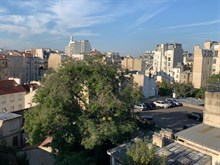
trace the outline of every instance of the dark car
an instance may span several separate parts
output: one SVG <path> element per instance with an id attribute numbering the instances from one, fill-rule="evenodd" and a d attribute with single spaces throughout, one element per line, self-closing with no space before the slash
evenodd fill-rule
<path id="1" fill-rule="evenodd" d="M 150 103 L 144 103 L 148 110 L 151 110 L 156 109 L 156 105 L 152 102 Z"/>
<path id="2" fill-rule="evenodd" d="M 203 119 L 203 114 L 201 113 L 195 112 L 191 112 L 193 113 L 188 113 L 185 115 L 188 119 L 189 118 L 199 121 L 202 121 Z"/>

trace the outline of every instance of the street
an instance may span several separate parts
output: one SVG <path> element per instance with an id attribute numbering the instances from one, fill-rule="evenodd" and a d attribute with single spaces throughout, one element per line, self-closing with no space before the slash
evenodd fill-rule
<path id="1" fill-rule="evenodd" d="M 189 112 L 202 112 L 202 110 L 197 109 L 189 107 L 181 106 L 182 107 L 177 107 L 165 109 L 157 108 L 156 110 L 138 111 L 139 112 L 135 111 L 141 116 L 144 115 L 148 115 L 152 116 L 156 125 L 161 128 L 167 128 L 172 129 L 174 133 L 175 133 L 182 130 L 184 125 L 187 124 L 198 124 L 202 123 L 202 121 L 198 121 L 193 119 L 189 119 L 185 117 L 185 114 Z"/>

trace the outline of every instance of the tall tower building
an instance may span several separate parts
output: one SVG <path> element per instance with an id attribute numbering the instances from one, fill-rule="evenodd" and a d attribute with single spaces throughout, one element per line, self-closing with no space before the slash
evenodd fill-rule
<path id="1" fill-rule="evenodd" d="M 91 46 L 89 41 L 87 40 L 78 41 L 74 41 L 73 37 L 71 36 L 70 35 L 70 40 L 68 45 L 65 48 L 65 53 L 69 56 L 75 55 L 78 54 L 89 54 L 91 51 Z"/>

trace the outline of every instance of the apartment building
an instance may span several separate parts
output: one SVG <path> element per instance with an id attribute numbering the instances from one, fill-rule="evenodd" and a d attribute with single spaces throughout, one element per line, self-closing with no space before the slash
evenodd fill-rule
<path id="1" fill-rule="evenodd" d="M 9 63 L 10 77 L 14 77 L 19 78 L 21 79 L 21 83 L 28 83 L 31 81 L 35 80 L 40 80 L 41 77 L 39 69 L 39 58 L 34 56 L 32 53 L 23 51 L 21 52 L 17 51 L 14 51 L 7 54 L 6 53 L 6 57 L 9 59 Z"/>
<path id="2" fill-rule="evenodd" d="M 125 57 L 121 62 L 121 68 L 123 69 L 127 69 L 132 71 L 136 71 L 144 73 L 145 71 L 145 63 L 143 59 L 138 57 L 139 58 L 136 58 L 128 56 L 129 57 Z"/>
<path id="3" fill-rule="evenodd" d="M 0 55 L 0 80 L 5 80 L 9 78 L 9 59 L 7 59 L 5 55 Z"/>
<path id="4" fill-rule="evenodd" d="M 89 54 L 91 51 L 91 46 L 89 40 L 74 41 L 73 36 L 70 36 L 70 40 L 68 45 L 65 48 L 65 54 L 66 54 L 71 57 L 72 55 L 77 54 Z"/>
<path id="5" fill-rule="evenodd" d="M 220 60 L 220 58 L 218 58 L 218 53 L 217 49 L 215 52 L 214 46 L 218 44 L 214 41 L 206 41 L 204 44 L 204 48 L 202 48 L 198 45 L 195 46 L 194 49 L 193 76 L 193 81 L 192 81 L 195 88 L 199 88 L 207 86 L 206 85 L 207 80 L 211 75 L 213 73 L 219 72 L 218 64 Z M 213 70 L 214 68 L 212 67 L 215 67 L 215 70 Z M 215 63 L 215 65 L 212 64 Z"/>
<path id="6" fill-rule="evenodd" d="M 138 86 L 141 87 L 144 95 L 144 98 L 148 98 L 150 97 L 157 96 L 158 94 L 158 89 L 155 78 L 151 77 L 149 77 L 143 74 L 138 74 L 139 73 L 135 74 L 132 74 L 133 78 L 133 80 L 136 84 L 137 83 Z"/>
<path id="7" fill-rule="evenodd" d="M 220 164 L 220 137 L 219 139 L 220 133 L 220 110 L 219 112 L 220 104 L 219 100 L 220 96 L 220 92 L 215 90 L 215 92 L 209 92 L 209 91 L 205 93 L 205 107 L 203 120 L 203 124 L 200 124 L 180 132 L 176 133 L 177 140 L 177 144 L 178 143 L 187 147 L 198 151 L 204 154 L 206 154 L 212 157 L 212 163 L 210 164 L 215 165 Z"/>
<path id="8" fill-rule="evenodd" d="M 22 142 L 21 136 L 22 120 L 22 116 L 17 114 L 11 113 L 0 113 L 0 145 L 13 146 L 21 146 Z"/>
<path id="9" fill-rule="evenodd" d="M 177 43 L 172 44 L 168 43 L 164 43 L 166 44 L 161 44 L 157 45 L 155 52 L 154 50 L 153 67 L 153 74 L 156 75 L 160 75 L 166 77 L 173 77 L 173 69 L 177 64 L 179 62 L 183 62 L 183 52 L 182 45 Z"/>
<path id="10" fill-rule="evenodd" d="M 48 61 L 48 68 L 50 68 L 54 70 L 56 70 L 61 66 L 62 62 L 63 62 L 69 59 L 69 56 L 59 54 L 55 52 L 54 52 L 52 53 L 51 53 L 49 58 Z"/>
<path id="11" fill-rule="evenodd" d="M 13 112 L 18 111 L 24 109 L 24 103 L 25 105 L 24 98 L 26 91 L 23 87 L 22 85 L 17 84 L 15 80 L 1 80 L 0 83 L 0 102 L 1 100 L 0 109 L 0 113 L 3 112 Z"/>
<path id="12" fill-rule="evenodd" d="M 104 57 L 104 62 L 107 64 L 115 65 L 116 66 L 120 66 L 121 62 L 121 58 L 118 52 L 105 52 L 102 54 L 106 55 Z"/>

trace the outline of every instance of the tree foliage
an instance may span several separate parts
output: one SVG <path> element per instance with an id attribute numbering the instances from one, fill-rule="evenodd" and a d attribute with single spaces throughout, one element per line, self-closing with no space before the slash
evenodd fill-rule
<path id="1" fill-rule="evenodd" d="M 127 150 L 126 157 L 124 161 L 124 164 L 129 165 L 166 165 L 166 159 L 165 157 L 161 157 L 157 155 L 156 150 L 156 146 L 151 144 L 149 144 L 147 139 L 141 140 L 142 139 L 138 139 L 138 140 L 131 144 L 127 146 Z"/>
<path id="2" fill-rule="evenodd" d="M 181 83 L 183 84 L 178 83 L 174 83 L 173 86 L 173 90 L 175 93 L 177 97 L 182 97 L 186 98 L 184 97 L 189 97 L 193 96 L 195 91 L 193 85 L 190 83 Z"/>
<path id="3" fill-rule="evenodd" d="M 167 81 L 163 80 L 162 81 L 159 85 L 159 93 L 157 93 L 161 96 L 165 96 L 173 94 L 172 93 L 172 89 L 170 85 Z"/>
<path id="4" fill-rule="evenodd" d="M 220 74 L 214 74 L 210 76 L 207 81 L 208 84 L 215 84 L 220 83 Z"/>
<path id="5" fill-rule="evenodd" d="M 37 106 L 25 113 L 25 119 L 24 130 L 28 133 L 29 137 L 28 142 L 34 144 L 42 142 L 48 135 L 52 136 L 53 140 L 51 144 L 52 148 L 59 151 L 59 153 L 76 152 L 85 148 L 88 149 L 93 149 L 96 145 L 100 145 L 107 141 L 113 142 L 113 144 L 122 142 L 128 138 L 135 128 L 135 123 L 132 116 L 131 110 L 140 97 L 138 92 L 138 88 L 133 85 L 131 78 L 124 76 L 122 72 L 118 72 L 117 69 L 112 66 L 102 64 L 100 61 L 92 61 L 91 59 L 87 61 L 73 61 L 67 62 L 56 72 L 49 74 L 42 83 L 42 87 L 37 92 L 34 99 L 38 104 Z"/>

